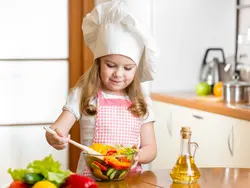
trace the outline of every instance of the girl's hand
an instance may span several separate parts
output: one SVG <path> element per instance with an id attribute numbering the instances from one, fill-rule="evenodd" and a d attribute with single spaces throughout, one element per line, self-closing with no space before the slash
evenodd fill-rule
<path id="1" fill-rule="evenodd" d="M 46 133 L 46 138 L 49 144 L 55 148 L 55 149 L 60 150 L 61 150 L 67 147 L 69 139 L 70 139 L 70 135 L 67 136 L 67 137 L 62 134 L 58 129 L 55 129 L 55 132 L 58 134 L 54 134 L 54 135 L 47 132 Z"/>
<path id="2" fill-rule="evenodd" d="M 137 153 L 136 153 L 134 157 L 134 161 L 131 167 L 132 170 L 136 168 L 138 164 L 140 157 L 140 151 L 139 149 Z"/>

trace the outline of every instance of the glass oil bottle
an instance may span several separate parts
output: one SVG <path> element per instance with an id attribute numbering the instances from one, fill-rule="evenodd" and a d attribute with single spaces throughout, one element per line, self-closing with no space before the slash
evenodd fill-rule
<path id="1" fill-rule="evenodd" d="M 180 154 L 175 165 L 172 169 L 170 173 L 170 175 L 174 183 L 178 183 L 189 184 L 197 182 L 200 177 L 200 173 L 199 170 L 195 164 L 194 158 L 195 157 L 191 155 L 190 146 L 194 144 L 195 148 L 194 155 L 196 150 L 198 146 L 198 144 L 194 142 L 190 142 L 191 136 L 191 131 L 189 127 L 182 127 L 181 132 L 180 130 L 181 137 L 181 141 L 180 146 L 181 146 L 180 150 Z"/>

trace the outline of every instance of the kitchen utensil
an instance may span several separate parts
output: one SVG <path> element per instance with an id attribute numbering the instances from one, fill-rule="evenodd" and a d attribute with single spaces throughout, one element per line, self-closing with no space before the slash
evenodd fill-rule
<path id="1" fill-rule="evenodd" d="M 250 83 L 250 66 L 249 64 L 237 63 L 236 71 L 237 70 L 239 72 L 240 80 L 243 81 Z"/>
<path id="2" fill-rule="evenodd" d="M 225 82 L 225 81 L 229 81 L 231 78 L 232 73 L 231 69 L 232 65 L 231 63 L 226 63 L 226 61 L 223 49 L 221 48 L 208 48 L 205 53 L 203 60 L 201 69 L 200 74 L 200 82 L 206 82 L 211 86 L 213 87 L 213 85 L 220 81 Z M 222 61 L 221 63 L 217 57 L 212 58 L 214 59 L 213 60 L 208 62 L 207 60 L 209 52 L 213 52 L 211 51 L 217 51 L 221 52 L 222 57 Z M 231 61 L 232 58 L 231 57 L 227 59 Z"/>
<path id="3" fill-rule="evenodd" d="M 248 102 L 249 94 L 249 90 L 250 84 L 246 82 L 239 81 L 239 77 L 238 74 L 234 74 L 233 76 L 233 80 L 228 82 L 223 83 L 223 101 L 226 103 L 234 104 L 235 103 L 246 103 Z"/>
<path id="4" fill-rule="evenodd" d="M 86 146 L 76 142 L 70 139 L 69 142 L 70 143 L 75 146 L 81 149 L 90 154 L 95 155 L 101 160 L 105 159 L 104 158 L 104 156 L 92 149 Z M 53 135 L 57 135 L 57 133 L 55 131 L 48 127 L 43 127 L 47 132 Z"/>

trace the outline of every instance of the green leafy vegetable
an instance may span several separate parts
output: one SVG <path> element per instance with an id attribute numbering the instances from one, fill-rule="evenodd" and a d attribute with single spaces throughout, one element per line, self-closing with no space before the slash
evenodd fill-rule
<path id="1" fill-rule="evenodd" d="M 59 185 L 63 183 L 67 177 L 71 174 L 71 171 L 68 170 L 66 171 L 61 170 L 61 165 L 58 161 L 54 161 L 52 155 L 50 155 L 41 160 L 36 160 L 28 164 L 27 168 L 25 169 L 17 169 L 13 170 L 10 168 L 8 169 L 8 173 L 11 175 L 13 180 L 23 180 L 24 175 L 27 173 L 38 173 L 43 175 L 45 180 L 47 180 L 54 183 L 59 186 Z"/>
<path id="2" fill-rule="evenodd" d="M 134 154 L 138 152 L 138 150 L 130 147 L 125 147 L 121 145 L 116 145 L 116 148 L 119 149 L 119 154 L 122 154 L 127 155 L 127 159 L 132 160 Z"/>

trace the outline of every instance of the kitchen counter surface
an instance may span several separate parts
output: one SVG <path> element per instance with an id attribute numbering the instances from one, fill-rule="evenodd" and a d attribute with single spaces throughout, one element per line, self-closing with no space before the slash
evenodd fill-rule
<path id="1" fill-rule="evenodd" d="M 250 173 L 250 169 L 226 168 L 201 168 L 200 170 L 201 176 L 198 183 L 192 184 L 174 184 L 169 176 L 170 170 L 160 170 L 146 171 L 139 174 L 131 174 L 123 181 L 114 182 L 98 183 L 99 188 L 123 188 L 127 187 L 146 188 L 154 188 L 158 187 L 165 188 L 201 188 L 199 187 L 206 188 L 233 188 L 231 187 L 243 188 L 250 187 L 250 181 L 249 177 Z"/>
<path id="2" fill-rule="evenodd" d="M 151 94 L 152 100 L 159 101 L 176 105 L 184 106 L 185 107 L 192 108 L 205 111 L 219 114 L 236 118 L 244 120 L 250 121 L 250 105 L 248 104 L 227 105 L 220 99 L 213 96 L 200 97 L 198 96 L 193 92 L 177 92 L 173 93 L 153 93 Z"/>

